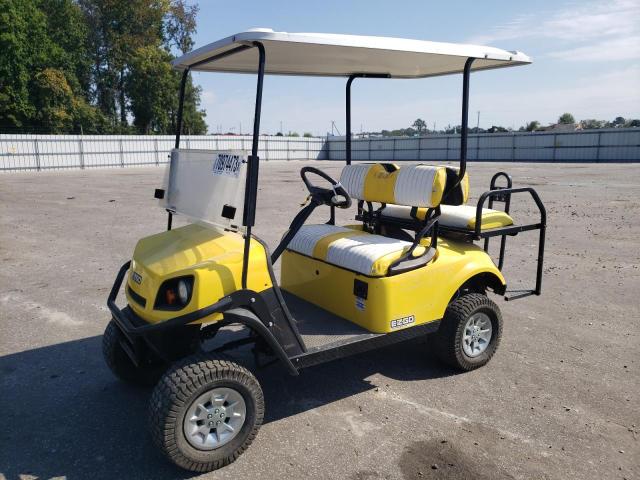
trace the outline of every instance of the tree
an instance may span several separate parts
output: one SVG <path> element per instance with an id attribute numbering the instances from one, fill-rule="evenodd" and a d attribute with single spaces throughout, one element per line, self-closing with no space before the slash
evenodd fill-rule
<path id="1" fill-rule="evenodd" d="M 559 117 L 558 122 L 560 124 L 574 124 L 575 120 L 572 114 L 568 113 L 564 113 Z"/>
<path id="2" fill-rule="evenodd" d="M 59 132 L 80 130 L 96 133 L 131 133 L 129 122 L 133 113 L 133 124 L 140 132 L 174 133 L 177 120 L 178 94 L 181 74 L 172 70 L 169 63 L 173 58 L 172 48 L 184 54 L 192 48 L 197 7 L 187 5 L 187 0 L 0 0 L 0 127 L 41 127 Z M 184 110 L 184 130 L 193 133 L 206 133 L 205 113 L 200 107 L 201 90 L 189 78 L 186 87 Z"/>
<path id="3" fill-rule="evenodd" d="M 624 126 L 626 122 L 625 118 L 620 116 L 617 116 L 611 123 L 611 125 L 615 128 L 619 128 Z"/>
<path id="4" fill-rule="evenodd" d="M 606 124 L 606 122 L 601 120 L 591 119 L 581 120 L 582 128 L 585 129 L 596 129 L 605 128 Z"/>
<path id="5" fill-rule="evenodd" d="M 631 120 L 627 120 L 625 127 L 640 127 L 640 119 L 633 119 Z"/>
<path id="6" fill-rule="evenodd" d="M 312 133 L 308 132 L 304 132 L 303 137 L 306 138 L 311 138 L 313 137 Z"/>
<path id="7" fill-rule="evenodd" d="M 528 132 L 532 132 L 538 130 L 540 127 L 540 123 L 536 120 L 530 122 L 526 125 L 525 130 Z"/>
<path id="8" fill-rule="evenodd" d="M 418 135 L 420 135 L 426 130 L 427 126 L 426 122 L 419 118 L 413 122 L 412 127 L 414 127 L 417 132 Z"/>
<path id="9" fill-rule="evenodd" d="M 145 134 L 154 133 L 169 133 L 172 126 L 171 111 L 168 106 L 176 102 L 176 82 L 170 64 L 171 55 L 163 49 L 152 46 L 146 46 L 138 49 L 131 61 L 130 71 L 127 80 L 127 91 L 130 98 L 130 107 L 134 117 L 133 123 L 139 133 Z"/>
<path id="10" fill-rule="evenodd" d="M 0 62 L 0 127 L 19 127 L 31 125 L 36 111 L 30 96 L 31 81 L 35 69 L 40 67 L 47 57 L 47 49 L 51 46 L 46 34 L 46 18 L 38 8 L 35 0 L 0 0 Z"/>
<path id="11" fill-rule="evenodd" d="M 207 130 L 207 126 L 205 121 L 206 113 L 203 109 L 200 109 L 202 88 L 193 84 L 190 76 L 185 90 L 185 96 L 183 112 L 183 131 L 193 135 L 199 135 L 206 134 Z M 176 113 L 175 117 L 177 120 L 177 104 L 178 106 L 177 95 L 179 81 L 177 81 L 174 97 L 176 100 Z M 174 72 L 177 80 L 179 76 L 178 72 Z M 174 127 L 170 133 L 176 131 Z"/>
<path id="12" fill-rule="evenodd" d="M 169 12 L 165 24 L 165 44 L 170 47 L 174 46 L 183 54 L 190 52 L 194 45 L 193 35 L 196 31 L 196 18 L 199 8 L 197 5 L 187 5 L 186 0 L 174 0 L 169 7 Z"/>
<path id="13" fill-rule="evenodd" d="M 56 69 L 48 68 L 34 75 L 33 89 L 32 92 L 36 109 L 36 113 L 35 117 L 38 122 L 53 133 L 63 133 L 70 130 L 73 124 L 73 93 L 63 73 Z"/>

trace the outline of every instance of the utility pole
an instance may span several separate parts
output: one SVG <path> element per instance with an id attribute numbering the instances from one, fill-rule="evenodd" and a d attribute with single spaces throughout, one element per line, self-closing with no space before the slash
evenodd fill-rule
<path id="1" fill-rule="evenodd" d="M 331 123 L 331 131 L 332 135 L 334 135 L 334 131 L 337 132 L 338 136 L 342 135 L 341 134 L 336 125 L 335 126 L 335 121 L 332 120 Z"/>
<path id="2" fill-rule="evenodd" d="M 283 127 L 283 123 L 284 122 L 280 121 L 280 131 L 284 136 Z"/>
<path id="3" fill-rule="evenodd" d="M 239 134 L 242 135 L 242 124 L 240 120 L 239 123 Z"/>
<path id="4" fill-rule="evenodd" d="M 479 133 L 479 127 L 480 115 L 480 111 L 477 111 L 477 120 L 476 133 Z"/>

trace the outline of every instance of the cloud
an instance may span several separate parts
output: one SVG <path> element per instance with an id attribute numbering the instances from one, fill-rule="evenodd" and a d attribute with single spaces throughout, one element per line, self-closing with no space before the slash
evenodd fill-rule
<path id="1" fill-rule="evenodd" d="M 557 10 L 519 16 L 503 25 L 497 26 L 490 34 L 476 36 L 470 39 L 470 43 L 493 44 L 498 41 L 518 39 L 546 39 L 565 46 L 549 55 L 552 57 L 575 61 L 603 61 L 635 59 L 640 58 L 640 3 L 636 0 L 614 0 L 607 2 L 594 1 L 579 3 L 572 3 Z"/>
<path id="2" fill-rule="evenodd" d="M 201 94 L 201 99 L 202 103 L 209 105 L 211 105 L 216 102 L 217 97 L 215 93 L 211 90 L 203 90 Z"/>
<path id="3" fill-rule="evenodd" d="M 475 126 L 475 111 L 481 111 L 481 126 L 485 128 L 494 125 L 517 128 L 534 119 L 546 124 L 555 122 L 561 113 L 570 112 L 579 120 L 590 118 L 611 119 L 619 115 L 631 118 L 637 118 L 640 105 L 640 64 L 591 76 L 572 78 L 571 82 L 557 82 L 551 78 L 535 86 L 524 89 L 515 88 L 507 91 L 492 88 L 471 94 L 471 124 Z M 460 101 L 459 96 L 454 94 L 440 97 L 436 99 L 417 99 L 413 101 L 395 102 L 391 105 L 384 105 L 384 117 L 379 116 L 381 105 L 355 105 L 354 115 L 358 117 L 357 125 L 361 118 L 366 119 L 366 130 L 376 130 L 407 125 L 417 116 L 416 112 L 428 112 L 423 118 L 427 119 L 430 127 L 434 119 L 438 120 L 437 128 L 441 128 L 448 123 L 457 126 L 460 122 L 458 106 Z"/>
<path id="4" fill-rule="evenodd" d="M 612 119 L 616 116 L 637 117 L 640 100 L 640 90 L 637 86 L 640 82 L 640 67 L 638 65 L 603 73 L 599 75 L 582 77 L 573 83 L 552 88 L 544 85 L 521 92 L 478 94 L 475 99 L 475 107 L 493 117 L 496 122 L 503 122 L 508 125 L 513 123 L 517 127 L 527 120 L 536 119 L 544 123 L 554 122 L 562 112 L 570 112 L 579 120 L 589 118 Z"/>
<path id="5" fill-rule="evenodd" d="M 549 57 L 572 61 L 615 61 L 640 59 L 640 35 L 621 38 L 615 38 L 600 42 L 596 44 L 557 51 L 547 54 Z"/>

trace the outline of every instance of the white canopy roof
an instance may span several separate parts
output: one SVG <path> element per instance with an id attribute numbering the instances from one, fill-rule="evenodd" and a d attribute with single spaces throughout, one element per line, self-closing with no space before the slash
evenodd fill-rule
<path id="1" fill-rule="evenodd" d="M 461 73 L 467 58 L 472 57 L 477 59 L 472 66 L 472 71 L 513 66 L 531 63 L 530 57 L 520 52 L 504 50 L 492 47 L 383 37 L 312 33 L 297 33 L 275 32 L 270 29 L 252 29 L 217 41 L 195 50 L 173 61 L 174 68 L 181 70 L 193 66 L 191 70 L 220 72 L 257 73 L 258 51 L 254 47 L 210 62 L 197 63 L 240 46 L 260 42 L 264 45 L 266 52 L 266 74 L 324 76 L 348 76 L 355 73 L 387 74 L 395 78 L 414 78 Z"/>

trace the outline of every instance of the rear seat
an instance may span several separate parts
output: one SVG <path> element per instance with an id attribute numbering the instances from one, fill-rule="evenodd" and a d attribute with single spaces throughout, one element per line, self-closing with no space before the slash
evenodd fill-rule
<path id="1" fill-rule="evenodd" d="M 476 207 L 465 205 L 468 199 L 469 185 L 468 174 L 465 173 L 463 180 L 458 183 L 458 167 L 443 167 L 446 171 L 446 179 L 447 185 L 445 190 L 451 189 L 455 185 L 450 194 L 443 198 L 440 206 L 441 212 L 439 223 L 441 227 L 460 230 L 474 231 L 476 222 Z M 386 219 L 410 221 L 414 219 L 424 220 L 428 208 L 418 208 L 414 210 L 415 217 L 412 217 L 412 207 L 389 203 L 380 212 L 382 222 Z M 486 208 L 481 211 L 481 231 L 486 231 L 498 228 L 509 226 L 514 224 L 513 220 L 506 212 Z"/>
<path id="2" fill-rule="evenodd" d="M 441 215 L 439 221 L 439 225 L 441 226 L 474 231 L 476 222 L 476 207 L 467 205 L 451 206 L 453 205 L 441 205 Z M 482 210 L 481 223 L 481 231 L 484 231 L 513 225 L 513 220 L 506 212 L 486 208 Z M 385 217 L 397 219 L 411 220 L 411 207 L 395 205 L 388 205 L 381 211 L 382 221 Z M 426 209 L 422 208 L 418 208 L 415 214 L 417 219 L 421 220 L 425 219 Z"/>

